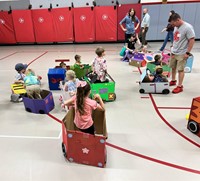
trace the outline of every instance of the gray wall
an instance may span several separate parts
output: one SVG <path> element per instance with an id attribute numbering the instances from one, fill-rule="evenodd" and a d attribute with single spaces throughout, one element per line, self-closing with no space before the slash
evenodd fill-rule
<path id="1" fill-rule="evenodd" d="M 9 1 L 1 1 L 0 4 L 0 10 L 9 10 L 9 6 L 11 6 L 13 10 L 14 9 L 28 9 L 29 3 L 30 5 L 30 0 L 21 0 L 17 1 L 11 1 L 13 2 Z"/>
<path id="2" fill-rule="evenodd" d="M 166 36 L 166 32 L 162 33 L 161 34 L 161 30 L 165 27 L 166 27 L 169 15 L 169 11 L 172 10 L 173 10 L 178 13 L 179 13 L 183 20 L 193 25 L 196 34 L 196 38 L 199 39 L 200 39 L 200 10 L 199 12 L 200 7 L 200 3 L 184 3 L 180 4 L 166 4 L 141 6 L 143 8 L 147 7 L 149 9 L 149 13 L 151 17 L 151 21 L 149 30 L 147 34 L 147 40 L 164 40 L 165 36 Z"/>

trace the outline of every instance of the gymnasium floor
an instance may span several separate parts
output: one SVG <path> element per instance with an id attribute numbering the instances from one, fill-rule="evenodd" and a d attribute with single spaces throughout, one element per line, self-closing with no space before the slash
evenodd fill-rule
<path id="1" fill-rule="evenodd" d="M 0 46 L 0 74 L 1 80 L 0 113 L 1 117 L 0 126 L 0 181 L 63 181 L 70 180 L 77 181 L 81 180 L 100 181 L 131 181 L 135 180 L 139 181 L 148 180 L 156 181 L 189 180 L 195 181 L 200 180 L 200 138 L 190 132 L 186 128 L 187 122 L 185 118 L 190 109 L 192 98 L 200 96 L 200 88 L 199 84 L 200 70 L 200 42 L 197 41 L 193 49 L 194 59 L 194 63 L 192 73 L 187 73 L 185 77 L 184 86 L 184 92 L 176 95 L 170 93 L 169 95 L 153 94 L 140 94 L 138 83 L 140 76 L 138 69 L 120 61 L 119 52 L 123 43 L 115 44 L 90 44 L 74 45 L 70 44 L 56 45 L 14 46 Z M 55 59 L 69 58 L 71 60 L 69 64 L 74 64 L 74 54 L 81 54 L 83 63 L 91 63 L 96 54 L 94 52 L 97 46 L 103 46 L 106 51 L 106 56 L 108 67 L 108 71 L 116 82 L 116 92 L 117 98 L 115 102 L 105 103 L 108 134 L 107 147 L 107 163 L 106 168 L 100 168 L 68 162 L 63 158 L 61 147 L 61 124 L 47 115 L 41 115 L 25 112 L 23 103 L 14 103 L 10 102 L 10 85 L 13 81 L 16 73 L 14 69 L 15 64 L 20 62 L 30 64 L 29 67 L 34 69 L 38 75 L 42 75 L 42 89 L 48 89 L 48 82 L 47 75 L 48 69 L 56 66 Z M 58 100 L 60 91 L 53 91 L 55 103 L 55 109 L 49 112 L 54 116 L 60 120 L 65 116 L 65 112 L 61 111 Z M 150 50 L 158 50 L 161 44 L 162 43 L 150 43 Z"/>

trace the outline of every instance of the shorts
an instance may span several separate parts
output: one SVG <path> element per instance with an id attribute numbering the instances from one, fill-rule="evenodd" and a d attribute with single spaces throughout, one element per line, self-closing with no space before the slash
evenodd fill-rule
<path id="1" fill-rule="evenodd" d="M 171 57 L 169 64 L 170 67 L 174 69 L 177 69 L 179 71 L 184 71 L 184 70 L 186 63 L 187 60 L 184 58 L 184 55 L 175 55 L 171 54 L 175 57 L 173 58 Z"/>

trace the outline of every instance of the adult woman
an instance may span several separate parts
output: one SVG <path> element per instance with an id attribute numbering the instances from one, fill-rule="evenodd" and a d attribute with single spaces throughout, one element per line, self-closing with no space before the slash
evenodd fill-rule
<path id="1" fill-rule="evenodd" d="M 119 24 L 120 24 L 120 26 L 125 33 L 125 42 L 127 42 L 127 40 L 132 36 L 130 35 L 135 34 L 135 32 L 138 28 L 140 24 L 140 22 L 137 16 L 136 15 L 136 11 L 132 8 L 131 8 L 126 16 L 121 20 Z M 124 28 L 123 23 L 125 23 L 126 27 L 127 28 Z M 137 24 L 136 26 L 134 25 Z"/>
<path id="2" fill-rule="evenodd" d="M 167 33 L 166 37 L 162 46 L 159 50 L 162 51 L 164 50 L 167 43 L 170 38 L 171 44 L 173 44 L 173 34 L 174 28 L 170 23 L 170 19 L 171 15 L 175 13 L 175 11 L 171 10 L 169 14 L 168 24 L 166 28 L 164 28 L 161 32 L 167 31 Z"/>

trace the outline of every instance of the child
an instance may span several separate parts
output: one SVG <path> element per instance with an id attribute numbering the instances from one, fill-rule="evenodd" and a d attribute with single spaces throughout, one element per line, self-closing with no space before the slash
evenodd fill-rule
<path id="1" fill-rule="evenodd" d="M 150 62 L 151 63 L 157 66 L 167 65 L 163 62 L 162 61 L 162 56 L 160 54 L 156 54 L 154 57 L 154 61 Z"/>
<path id="2" fill-rule="evenodd" d="M 69 70 L 66 72 L 66 76 L 67 82 L 65 82 L 63 89 L 64 91 L 69 92 L 70 97 L 74 96 L 76 94 L 77 88 L 77 84 L 79 81 L 79 79 L 77 79 L 74 71 L 73 70 Z"/>
<path id="3" fill-rule="evenodd" d="M 77 90 L 77 94 L 70 99 L 64 102 L 64 104 L 68 106 L 75 105 L 75 115 L 74 122 L 77 128 L 79 128 L 80 131 L 94 135 L 95 133 L 94 123 L 92 117 L 92 111 L 97 109 L 103 111 L 105 110 L 103 101 L 102 100 L 99 94 L 94 95 L 94 98 L 95 100 L 90 99 L 89 97 L 91 90 L 90 85 L 85 81 L 80 81 L 78 84 Z M 95 102 L 98 101 L 99 103 Z"/>
<path id="4" fill-rule="evenodd" d="M 26 64 L 19 63 L 15 65 L 15 69 L 17 72 L 16 76 L 15 77 L 14 84 L 24 84 L 24 80 L 26 68 L 29 66 Z M 11 96 L 11 101 L 14 102 L 21 102 L 23 101 L 23 97 L 22 99 L 23 94 L 18 94 L 12 93 Z"/>
<path id="5" fill-rule="evenodd" d="M 26 76 L 24 78 L 24 82 L 27 93 L 27 96 L 32 99 L 42 99 L 41 94 L 40 96 L 41 91 L 40 86 L 40 78 L 39 80 L 38 75 L 37 77 L 32 69 L 27 69 L 29 70 L 26 70 L 25 74 Z"/>
<path id="6" fill-rule="evenodd" d="M 133 54 L 135 50 L 135 44 L 138 43 L 140 45 L 141 44 L 139 39 L 137 35 L 133 34 L 132 34 L 130 38 L 130 40 L 129 38 L 125 46 L 126 48 L 125 55 L 122 60 L 123 61 L 129 62 L 129 61 L 133 56 Z"/>
<path id="7" fill-rule="evenodd" d="M 153 82 L 168 82 L 167 78 L 163 75 L 162 76 L 163 70 L 164 69 L 160 66 L 157 66 L 156 69 L 154 76 Z"/>
<path id="8" fill-rule="evenodd" d="M 157 66 L 154 74 L 148 74 L 147 72 L 147 74 L 144 78 L 142 82 L 168 82 L 167 78 L 163 75 L 162 76 L 163 70 L 164 69 L 160 66 Z"/>
<path id="9" fill-rule="evenodd" d="M 15 69 L 17 72 L 17 76 L 16 74 L 15 79 L 14 83 L 24 83 L 25 72 L 27 67 L 29 66 L 26 64 L 19 63 L 15 65 Z"/>
<path id="10" fill-rule="evenodd" d="M 75 57 L 75 62 L 74 67 L 83 68 L 84 68 L 84 66 L 81 62 L 81 56 L 79 55 L 75 55 L 74 59 Z"/>
<path id="11" fill-rule="evenodd" d="M 62 62 L 59 64 L 60 67 L 67 70 L 67 66 L 66 63 Z"/>
<path id="12" fill-rule="evenodd" d="M 105 54 L 105 50 L 101 47 L 98 47 L 95 52 L 97 55 L 97 56 L 94 60 L 92 64 L 93 75 L 94 74 L 98 75 L 97 76 L 96 80 L 96 84 L 98 82 L 109 82 L 107 78 L 106 79 L 107 67 L 106 60 L 104 58 Z"/>

